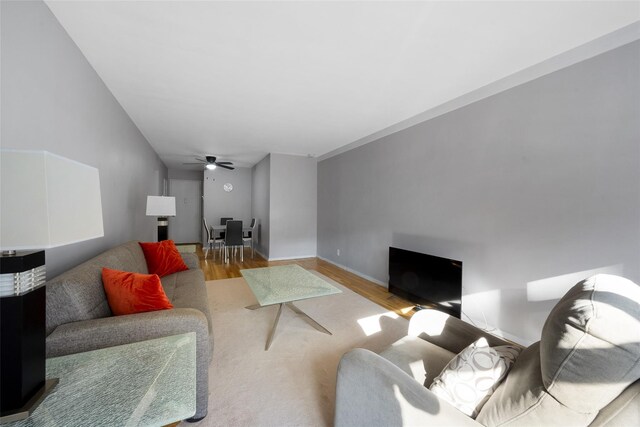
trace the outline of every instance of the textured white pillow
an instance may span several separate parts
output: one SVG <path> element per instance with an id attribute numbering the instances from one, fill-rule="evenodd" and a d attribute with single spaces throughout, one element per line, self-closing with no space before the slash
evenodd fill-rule
<path id="1" fill-rule="evenodd" d="M 429 389 L 441 398 L 447 401 L 459 410 L 473 418 L 475 418 L 482 407 L 504 378 L 521 350 L 516 347 L 506 346 L 489 347 L 486 338 L 481 338 L 455 356 L 434 380 Z"/>

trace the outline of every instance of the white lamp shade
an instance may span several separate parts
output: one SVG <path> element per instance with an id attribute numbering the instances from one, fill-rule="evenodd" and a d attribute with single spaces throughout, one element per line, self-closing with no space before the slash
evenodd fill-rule
<path id="1" fill-rule="evenodd" d="M 99 175 L 98 169 L 43 151 L 0 150 L 0 247 L 4 250 L 46 249 L 104 236 Z"/>
<path id="2" fill-rule="evenodd" d="M 175 197 L 157 196 L 147 196 L 146 215 L 149 216 L 167 217 L 176 215 L 176 206 Z"/>

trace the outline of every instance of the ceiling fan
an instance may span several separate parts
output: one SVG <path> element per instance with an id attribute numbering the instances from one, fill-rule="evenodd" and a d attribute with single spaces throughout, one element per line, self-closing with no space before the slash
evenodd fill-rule
<path id="1" fill-rule="evenodd" d="M 205 164 L 206 169 L 213 170 L 217 167 L 220 167 L 225 169 L 234 170 L 233 163 L 231 162 L 221 162 L 217 161 L 215 156 L 205 156 L 205 158 L 196 157 L 195 159 L 199 162 L 197 163 L 183 163 L 186 165 L 191 165 L 198 164 L 196 165 Z"/>

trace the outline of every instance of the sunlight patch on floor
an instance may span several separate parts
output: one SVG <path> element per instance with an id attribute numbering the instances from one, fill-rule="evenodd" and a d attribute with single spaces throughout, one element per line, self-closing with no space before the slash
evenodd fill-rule
<path id="1" fill-rule="evenodd" d="M 407 306 L 400 309 L 399 310 L 402 315 L 406 315 L 410 313 L 414 310 L 415 305 L 410 305 L 412 306 Z"/>
<path id="2" fill-rule="evenodd" d="M 385 313 L 375 315 L 359 319 L 357 321 L 362 329 L 366 336 L 370 336 L 377 333 L 381 332 L 380 318 L 387 317 L 393 319 L 397 319 L 400 317 L 394 312 L 390 311 Z"/>

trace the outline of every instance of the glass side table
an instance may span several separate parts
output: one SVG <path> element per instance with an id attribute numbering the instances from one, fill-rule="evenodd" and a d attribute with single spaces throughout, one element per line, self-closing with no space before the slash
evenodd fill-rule
<path id="1" fill-rule="evenodd" d="M 8 427 L 41 426 L 161 426 L 192 417 L 196 409 L 196 333 L 188 333 L 81 353 L 46 359 L 46 378 L 59 378 L 58 385 L 28 419 L 2 425 Z"/>

